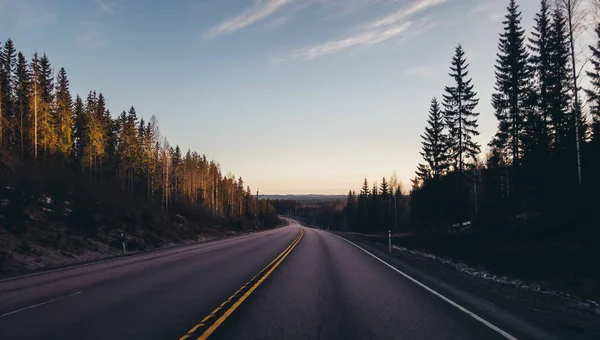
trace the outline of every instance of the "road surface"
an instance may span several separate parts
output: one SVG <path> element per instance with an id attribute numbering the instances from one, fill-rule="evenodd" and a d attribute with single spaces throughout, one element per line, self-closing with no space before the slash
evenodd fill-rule
<path id="1" fill-rule="evenodd" d="M 0 282 L 0 339 L 195 339 L 208 337 L 212 339 L 505 339 L 510 334 L 481 318 L 472 315 L 406 277 L 354 245 L 326 231 L 301 227 L 292 220 L 291 225 L 273 230 L 216 241 Z"/>

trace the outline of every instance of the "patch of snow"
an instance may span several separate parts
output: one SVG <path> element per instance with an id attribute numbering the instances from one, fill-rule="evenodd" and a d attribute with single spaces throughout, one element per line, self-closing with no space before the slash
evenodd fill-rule
<path id="1" fill-rule="evenodd" d="M 600 305 L 595 301 L 582 299 L 566 293 L 554 290 L 545 289 L 535 284 L 526 283 L 525 281 L 517 279 L 512 279 L 505 276 L 499 276 L 484 270 L 478 270 L 463 263 L 439 256 L 394 245 L 393 248 L 399 251 L 426 258 L 439 262 L 452 268 L 462 273 L 475 277 L 507 285 L 513 286 L 517 288 L 527 290 L 538 293 L 551 295 L 570 302 L 570 303 L 579 308 L 593 311 L 599 314 L 600 310 Z"/>
<path id="2" fill-rule="evenodd" d="M 41 207 L 42 210 L 46 212 L 54 212 L 52 209 L 46 208 L 45 207 Z"/>
<path id="3" fill-rule="evenodd" d="M 68 213 L 72 213 L 72 210 L 68 208 L 65 208 L 65 211 Z"/>
<path id="4" fill-rule="evenodd" d="M 52 203 L 52 199 L 49 197 L 45 195 L 42 195 L 42 196 L 39 200 L 40 204 L 41 203 L 51 204 Z"/>
<path id="5" fill-rule="evenodd" d="M 8 205 L 9 203 L 10 205 L 10 200 L 8 199 L 4 198 L 0 200 L 0 203 L 3 207 Z"/>
<path id="6" fill-rule="evenodd" d="M 66 205 L 70 205 L 70 202 L 66 201 L 63 203 Z"/>
<path id="7" fill-rule="evenodd" d="M 12 187 L 8 186 L 5 186 L 5 189 L 10 190 L 12 190 Z"/>

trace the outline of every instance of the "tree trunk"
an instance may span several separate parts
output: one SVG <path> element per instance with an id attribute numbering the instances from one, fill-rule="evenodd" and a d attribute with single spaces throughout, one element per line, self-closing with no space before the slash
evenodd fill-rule
<path id="1" fill-rule="evenodd" d="M 576 60 L 574 44 L 573 19 L 573 12 L 574 6 L 577 0 L 567 0 L 567 10 L 569 29 L 569 34 L 570 50 L 572 65 L 573 87 L 574 95 L 573 122 L 575 130 L 577 167 L 578 181 L 579 188 L 582 184 L 581 165 L 579 130 L 579 104 L 578 87 L 576 65 Z"/>

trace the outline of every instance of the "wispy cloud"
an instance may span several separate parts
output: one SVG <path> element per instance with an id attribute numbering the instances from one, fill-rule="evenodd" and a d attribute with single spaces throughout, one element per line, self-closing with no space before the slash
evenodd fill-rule
<path id="1" fill-rule="evenodd" d="M 291 58 L 295 58 L 307 60 L 311 60 L 325 55 L 337 53 L 348 49 L 360 46 L 369 46 L 379 44 L 397 37 L 422 33 L 438 24 L 429 17 L 427 17 L 417 20 L 406 21 L 411 17 L 418 13 L 427 9 L 446 2 L 450 0 L 419 0 L 414 2 L 409 6 L 401 9 L 389 15 L 380 18 L 360 27 L 358 32 L 344 38 L 327 41 L 327 42 L 304 48 L 291 51 Z M 377 0 L 362 0 L 372 3 L 380 2 Z"/>
<path id="2" fill-rule="evenodd" d="M 342 39 L 329 41 L 321 44 L 306 48 L 295 50 L 291 53 L 293 58 L 299 58 L 309 60 L 322 56 L 339 52 L 353 47 L 375 45 L 396 37 L 407 31 L 407 30 L 412 24 L 412 22 L 407 22 L 402 24 L 392 26 L 382 29 L 376 29 L 363 32 Z"/>
<path id="3" fill-rule="evenodd" d="M 246 10 L 241 14 L 235 17 L 226 20 L 213 27 L 204 34 L 205 38 L 213 38 L 219 35 L 224 34 L 231 33 L 264 19 L 277 12 L 294 1 L 295 0 L 255 0 L 254 5 Z"/>
<path id="4" fill-rule="evenodd" d="M 450 0 L 418 0 L 413 2 L 409 7 L 403 8 L 384 17 L 378 19 L 367 25 L 371 28 L 376 28 L 395 24 L 426 9 L 448 2 Z"/>
<path id="5" fill-rule="evenodd" d="M 90 48 L 99 48 L 105 46 L 108 42 L 104 34 L 104 25 L 100 23 L 85 22 L 80 25 L 80 29 L 78 34 L 76 37 L 76 41 L 81 47 Z"/>
<path id="6" fill-rule="evenodd" d="M 399 0 L 314 0 L 317 2 L 325 6 L 330 8 L 333 13 L 328 18 L 333 18 L 342 16 L 353 13 L 371 6 L 379 5 L 385 3 L 397 2 Z"/>
<path id="7" fill-rule="evenodd" d="M 119 2 L 119 0 L 116 0 L 109 2 L 106 0 L 93 0 L 93 2 L 97 4 L 100 8 L 102 10 L 106 12 L 113 12 L 119 8 L 120 7 Z"/>

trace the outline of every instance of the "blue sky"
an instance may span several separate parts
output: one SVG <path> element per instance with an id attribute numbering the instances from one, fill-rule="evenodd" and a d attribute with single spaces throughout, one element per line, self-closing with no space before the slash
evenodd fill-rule
<path id="1" fill-rule="evenodd" d="M 448 66 L 456 45 L 461 43 L 465 50 L 474 84 L 480 98 L 480 144 L 486 146 L 497 126 L 490 104 L 494 81 L 493 66 L 507 0 L 171 0 L 0 0 L 0 42 L 12 37 L 18 49 L 30 57 L 34 50 L 47 53 L 54 66 L 66 68 L 73 92 L 84 96 L 92 89 L 103 92 L 113 116 L 133 105 L 142 117 L 157 116 L 162 134 L 167 136 L 171 144 L 196 150 L 219 162 L 224 170 L 243 177 L 250 186 L 265 193 L 345 193 L 360 186 L 364 177 L 380 180 L 395 170 L 407 189 L 419 161 L 420 135 L 423 131 L 431 98 L 442 94 L 443 87 L 450 84 Z M 539 0 L 519 0 L 526 29 L 530 33 Z"/>

